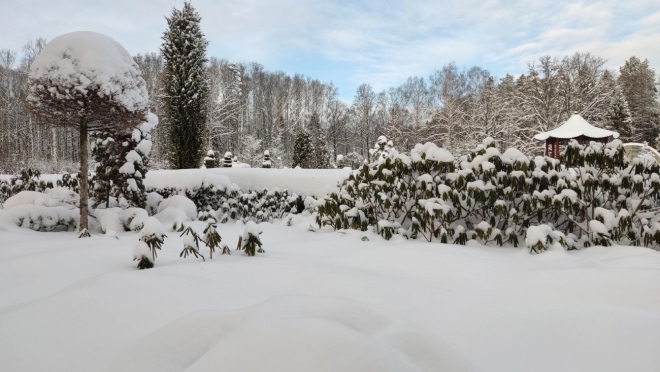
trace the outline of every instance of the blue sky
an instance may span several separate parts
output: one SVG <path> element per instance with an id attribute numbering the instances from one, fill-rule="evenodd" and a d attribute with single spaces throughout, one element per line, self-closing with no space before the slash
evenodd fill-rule
<path id="1" fill-rule="evenodd" d="M 236 61 L 260 62 L 269 70 L 281 70 L 291 74 L 298 73 L 334 83 L 343 99 L 350 100 L 360 83 L 370 83 L 377 91 L 400 84 L 410 75 L 426 76 L 450 61 L 466 66 L 479 65 L 497 75 L 525 73 L 527 63 L 547 54 L 559 57 L 579 51 L 592 53 L 607 59 L 609 67 L 616 68 L 632 55 L 649 59 L 653 68 L 660 72 L 660 0 L 596 1 L 480 1 L 460 0 L 438 1 L 341 1 L 277 0 L 208 1 L 194 0 L 193 4 L 202 15 L 202 27 L 209 41 L 209 55 Z M 40 36 L 49 39 L 70 31 L 89 30 L 107 34 L 124 45 L 132 53 L 158 50 L 166 16 L 173 6 L 181 7 L 182 1 L 159 0 L 69 1 L 54 0 L 10 1 L 4 0 L 0 17 L 0 48 L 19 49 L 26 40 Z"/>

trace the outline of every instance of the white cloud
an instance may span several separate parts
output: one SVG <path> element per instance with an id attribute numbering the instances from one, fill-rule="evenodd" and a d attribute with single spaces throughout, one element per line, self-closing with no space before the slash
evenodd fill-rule
<path id="1" fill-rule="evenodd" d="M 467 65 L 477 64 L 497 74 L 525 72 L 527 63 L 547 54 L 559 57 L 578 51 L 592 53 L 608 59 L 610 67 L 617 67 L 632 55 L 649 59 L 656 70 L 660 70 L 660 4 L 657 0 L 605 1 L 525 1 L 429 0 L 386 2 L 374 0 L 353 1 L 272 0 L 215 1 L 194 0 L 193 4 L 202 15 L 202 27 L 211 43 L 209 49 L 211 55 L 238 61 L 255 61 L 274 66 L 292 65 L 292 61 L 312 61 L 315 66 L 295 65 L 304 70 L 315 71 L 341 63 L 342 71 L 326 73 L 332 80 L 348 85 L 351 91 L 364 81 L 379 89 L 400 84 L 410 75 L 427 76 L 434 70 L 451 61 Z M 0 18 L 5 31 L 0 34 L 0 48 L 18 49 L 28 39 L 42 36 L 51 39 L 65 32 L 87 29 L 111 35 L 133 53 L 158 50 L 162 31 L 166 28 L 165 18 L 173 6 L 181 7 L 181 0 L 115 0 L 111 2 L 71 0 L 66 2 L 50 0 L 15 1 L 4 8 Z"/>

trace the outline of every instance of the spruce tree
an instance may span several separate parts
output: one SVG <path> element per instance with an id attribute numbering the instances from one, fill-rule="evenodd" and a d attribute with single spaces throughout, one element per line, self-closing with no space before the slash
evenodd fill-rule
<path id="1" fill-rule="evenodd" d="M 318 114 L 314 113 L 311 117 L 310 122 L 310 126 L 313 144 L 313 160 L 311 168 L 320 169 L 326 169 L 330 168 L 330 156 L 326 144 L 325 136 L 323 132 Z"/>
<path id="2" fill-rule="evenodd" d="M 313 168 L 314 164 L 314 150 L 310 136 L 309 131 L 302 129 L 297 133 L 294 145 L 293 167 L 299 166 L 302 168 Z"/>
<path id="3" fill-rule="evenodd" d="M 92 132 L 92 155 L 95 165 L 95 173 L 91 180 L 93 185 L 91 194 L 94 199 L 94 207 L 111 207 L 110 198 L 115 198 L 121 208 L 133 207 L 144 208 L 146 203 L 146 191 L 143 181 L 148 170 L 149 156 L 152 147 L 151 132 L 158 124 L 158 118 L 154 113 L 149 113 L 145 122 L 131 132 L 121 131 L 102 131 Z"/>
<path id="4" fill-rule="evenodd" d="M 170 17 L 166 18 L 168 23 L 168 30 L 162 35 L 163 43 L 161 49 L 164 59 L 162 99 L 164 104 L 164 117 L 166 121 L 169 142 L 168 157 L 173 169 L 198 168 L 204 156 L 203 144 L 206 130 L 206 104 L 209 91 L 208 79 L 205 70 L 207 42 L 200 28 L 200 22 L 201 18 L 189 2 L 185 2 L 182 10 L 173 9 Z"/>
<path id="5" fill-rule="evenodd" d="M 657 100 L 658 94 L 655 78 L 655 72 L 649 65 L 648 60 L 641 61 L 639 58 L 632 56 L 620 69 L 620 73 L 618 81 L 629 105 L 635 142 L 647 142 L 652 143 L 658 135 L 660 131 L 660 119 L 658 113 L 660 110 L 660 105 Z"/>
<path id="6" fill-rule="evenodd" d="M 629 108 L 628 102 L 626 101 L 625 97 L 618 84 L 614 85 L 614 91 L 606 117 L 606 129 L 618 132 L 620 135 L 619 139 L 625 143 L 631 142 L 633 138 L 631 114 Z"/>

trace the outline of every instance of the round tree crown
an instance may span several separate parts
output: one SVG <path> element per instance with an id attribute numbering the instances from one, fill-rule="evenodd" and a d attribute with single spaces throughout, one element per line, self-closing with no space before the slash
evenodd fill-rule
<path id="1" fill-rule="evenodd" d="M 48 124 L 65 126 L 86 123 L 90 130 L 123 127 L 129 128 L 137 125 L 144 120 L 149 100 L 145 82 L 141 75 L 139 68 L 127 50 L 110 37 L 90 31 L 80 31 L 61 35 L 47 44 L 31 65 L 29 78 L 30 88 L 27 101 L 33 112 Z"/>

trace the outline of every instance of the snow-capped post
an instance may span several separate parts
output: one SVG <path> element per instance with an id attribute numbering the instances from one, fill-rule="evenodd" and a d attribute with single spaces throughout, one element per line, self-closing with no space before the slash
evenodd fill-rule
<path id="1" fill-rule="evenodd" d="M 262 168 L 271 168 L 270 152 L 267 150 L 264 151 L 264 156 L 262 164 Z"/>
<path id="2" fill-rule="evenodd" d="M 30 110 L 42 123 L 62 127 L 77 127 L 80 134 L 80 220 L 79 229 L 82 236 L 87 236 L 88 220 L 88 131 L 107 130 L 130 130 L 145 120 L 147 114 L 148 96 L 145 82 L 137 65 L 128 51 L 110 37 L 89 31 L 81 31 L 61 35 L 47 44 L 31 65 L 28 83 L 29 91 L 26 101 Z"/>
<path id="3" fill-rule="evenodd" d="M 239 240 L 239 244 L 242 250 L 244 250 L 248 256 L 255 256 L 256 253 L 265 253 L 262 247 L 262 243 L 260 239 L 260 234 L 263 232 L 255 222 L 249 221 L 245 226 L 244 230 L 243 235 Z"/>
<path id="4" fill-rule="evenodd" d="M 233 166 L 233 162 L 232 157 L 233 159 L 233 154 L 230 152 L 226 152 L 223 159 L 222 167 L 226 168 L 231 167 Z"/>
<path id="5" fill-rule="evenodd" d="M 204 164 L 205 168 L 209 169 L 212 168 L 217 168 L 218 164 L 218 163 L 215 152 L 212 149 L 207 151 L 207 155 L 204 159 Z"/>
<path id="6" fill-rule="evenodd" d="M 199 251 L 199 242 L 202 240 L 196 232 L 189 226 L 185 229 L 181 235 L 183 238 L 183 242 L 184 248 L 179 256 L 184 258 L 191 254 L 195 256 L 196 258 L 201 257 L 205 261 L 204 257 Z"/>

